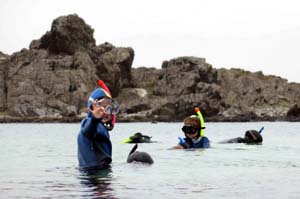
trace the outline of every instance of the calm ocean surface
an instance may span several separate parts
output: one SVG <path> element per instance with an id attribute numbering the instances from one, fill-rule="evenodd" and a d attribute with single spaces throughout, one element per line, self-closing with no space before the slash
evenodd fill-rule
<path id="1" fill-rule="evenodd" d="M 184 150 L 167 150 L 178 143 L 177 137 L 182 135 L 180 130 L 182 123 L 119 123 L 111 133 L 111 137 L 113 145 L 113 161 L 111 170 L 101 172 L 96 176 L 87 176 L 79 172 L 77 165 L 77 134 L 79 130 L 79 124 L 0 124 L 0 198 L 119 198 L 123 199 L 141 198 L 145 199 L 156 198 L 236 198 L 267 199 L 281 198 L 300 199 L 300 123 L 276 122 L 261 122 L 257 123 L 206 123 L 206 135 L 211 141 L 212 149 L 188 151 Z M 139 151 L 145 151 L 152 155 L 155 163 L 150 166 L 139 164 L 126 164 L 126 158 L 133 144 L 119 144 L 124 139 L 138 131 L 152 136 L 152 140 L 159 142 L 148 144 L 139 144 Z M 245 131 L 249 129 L 259 129 L 263 126 L 266 127 L 262 134 L 265 142 L 261 145 L 227 144 L 218 144 L 222 140 L 240 136 L 243 137 Z"/>

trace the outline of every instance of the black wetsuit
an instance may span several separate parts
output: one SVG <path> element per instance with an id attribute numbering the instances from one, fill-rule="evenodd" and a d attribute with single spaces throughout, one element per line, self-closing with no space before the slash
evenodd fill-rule
<path id="1" fill-rule="evenodd" d="M 254 130 L 250 130 L 246 131 L 244 138 L 240 137 L 233 138 L 228 140 L 221 141 L 220 143 L 238 143 L 255 144 L 259 144 L 263 142 L 263 139 L 261 135 L 258 131 Z"/>

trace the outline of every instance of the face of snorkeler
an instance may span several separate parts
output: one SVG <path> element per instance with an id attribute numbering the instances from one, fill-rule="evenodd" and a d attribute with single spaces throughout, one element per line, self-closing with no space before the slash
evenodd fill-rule
<path id="1" fill-rule="evenodd" d="M 193 133 L 195 134 L 189 134 L 185 133 L 185 136 L 191 139 L 196 139 L 198 136 L 198 132 Z"/>
<path id="2" fill-rule="evenodd" d="M 109 102 L 110 101 L 105 101 L 105 104 L 102 100 L 102 103 L 101 100 L 95 100 L 92 104 L 92 109 L 90 110 L 95 118 L 102 118 L 102 122 L 104 123 L 108 122 L 112 120 L 112 115 L 111 111 L 109 111 L 112 106 Z"/>
<path id="3" fill-rule="evenodd" d="M 197 138 L 198 134 L 198 131 L 196 127 L 190 125 L 186 125 L 182 127 L 182 130 L 185 134 L 185 136 L 191 139 L 193 139 Z"/>

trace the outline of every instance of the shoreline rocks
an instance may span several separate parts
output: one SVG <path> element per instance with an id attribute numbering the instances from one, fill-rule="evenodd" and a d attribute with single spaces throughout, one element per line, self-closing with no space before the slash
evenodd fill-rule
<path id="1" fill-rule="evenodd" d="M 90 93 L 97 85 L 97 80 L 101 79 L 106 83 L 121 106 L 121 111 L 118 117 L 118 121 L 127 122 L 173 122 L 180 121 L 188 115 L 194 114 L 193 109 L 196 106 L 200 107 L 206 121 L 226 121 L 230 122 L 245 121 L 300 121 L 300 83 L 289 83 L 284 79 L 274 76 L 266 76 L 261 72 L 252 73 L 241 69 L 216 69 L 203 58 L 184 56 L 162 62 L 161 69 L 141 67 L 133 69 L 134 51 L 131 47 L 116 47 L 107 42 L 96 46 L 93 34 L 94 30 L 75 14 L 59 17 L 53 21 L 50 32 L 48 31 L 38 39 L 31 42 L 29 49 L 24 49 L 11 55 L 6 55 L 0 52 L 0 122 L 79 122 L 87 113 L 86 103 Z"/>

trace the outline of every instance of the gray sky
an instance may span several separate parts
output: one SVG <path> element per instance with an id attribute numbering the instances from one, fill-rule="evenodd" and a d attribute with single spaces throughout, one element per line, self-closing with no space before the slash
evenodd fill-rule
<path id="1" fill-rule="evenodd" d="M 216 68 L 240 68 L 251 71 L 262 71 L 266 74 L 278 75 L 291 81 L 300 82 L 300 1 L 296 0 L 183 0 L 179 1 L 173 0 L 128 0 L 40 0 L 0 0 L 0 51 L 9 54 L 28 47 L 31 40 L 40 38 L 51 26 L 52 21 L 59 16 L 77 13 L 81 17 L 95 30 L 94 36 L 98 45 L 106 41 L 118 47 L 132 47 L 135 51 L 134 67 L 144 66 L 160 68 L 162 61 L 171 59 L 180 56 L 193 56 L 206 58 L 207 62 L 211 64 Z"/>

